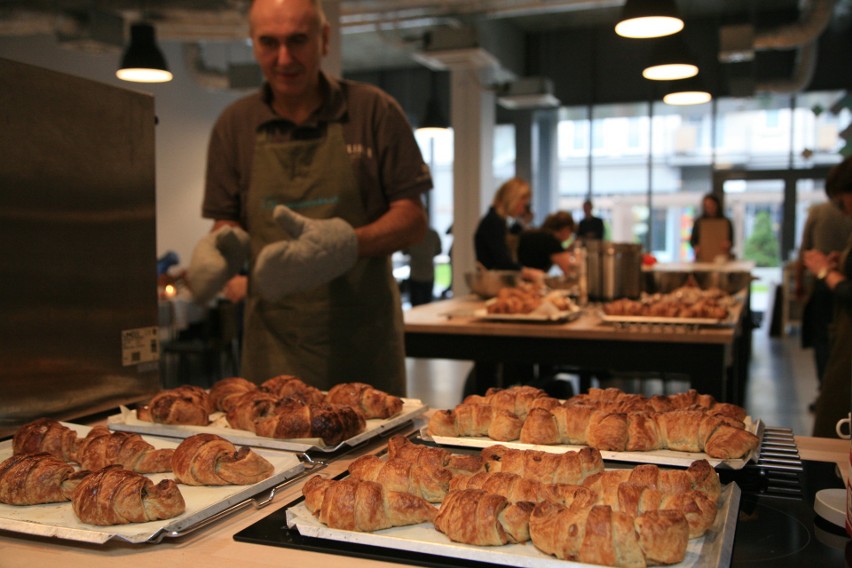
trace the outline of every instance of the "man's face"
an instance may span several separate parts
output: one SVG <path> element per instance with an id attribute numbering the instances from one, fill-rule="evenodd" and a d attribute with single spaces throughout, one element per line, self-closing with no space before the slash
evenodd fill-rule
<path id="1" fill-rule="evenodd" d="M 255 0 L 249 15 L 251 37 L 255 57 L 276 98 L 293 100 L 311 94 L 316 89 L 321 60 L 327 52 L 329 32 L 327 24 L 322 25 L 318 12 L 309 0 Z"/>

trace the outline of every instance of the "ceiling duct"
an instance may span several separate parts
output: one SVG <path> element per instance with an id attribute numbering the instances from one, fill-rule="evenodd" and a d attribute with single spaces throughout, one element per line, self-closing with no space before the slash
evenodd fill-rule
<path id="1" fill-rule="evenodd" d="M 554 90 L 552 81 L 545 77 L 526 77 L 501 85 L 497 89 L 497 103 L 504 108 L 512 110 L 554 108 L 560 106 L 560 100 L 553 95 Z"/>
<path id="2" fill-rule="evenodd" d="M 422 50 L 411 55 L 418 62 L 435 71 L 445 71 L 449 70 L 493 68 L 499 67 L 499 61 L 494 55 L 480 46 L 476 32 L 473 28 L 466 27 L 458 29 L 440 29 L 430 31 L 424 34 Z"/>

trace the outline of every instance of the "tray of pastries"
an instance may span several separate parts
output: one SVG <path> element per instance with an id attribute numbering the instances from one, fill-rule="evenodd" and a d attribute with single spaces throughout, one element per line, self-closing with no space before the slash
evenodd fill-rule
<path id="1" fill-rule="evenodd" d="M 590 389 L 587 394 L 578 395 L 564 401 L 549 397 L 544 391 L 530 386 L 516 386 L 505 389 L 491 389 L 483 396 L 471 395 L 454 409 L 436 411 L 421 431 L 422 437 L 444 446 L 482 448 L 499 443 L 514 448 L 524 448 L 559 453 L 588 446 L 598 449 L 607 460 L 677 466 L 686 466 L 696 460 L 705 459 L 715 467 L 741 469 L 751 460 L 758 460 L 763 423 L 749 417 L 741 407 L 716 401 L 693 390 L 673 395 L 648 397 L 625 393 L 617 389 Z"/>
<path id="2" fill-rule="evenodd" d="M 559 322 L 572 321 L 580 317 L 582 310 L 565 290 L 547 290 L 529 283 L 523 283 L 518 286 L 502 288 L 495 297 L 486 301 L 484 307 L 474 311 L 474 317 L 485 320 L 496 321 L 531 322 Z"/>
<path id="3" fill-rule="evenodd" d="M 734 307 L 740 302 L 737 298 L 717 288 L 702 289 L 694 285 L 686 285 L 667 293 L 648 294 L 644 292 L 639 299 L 620 298 L 603 304 L 600 310 L 600 318 L 604 323 L 629 324 L 727 326 L 736 324 Z"/>
<path id="4" fill-rule="evenodd" d="M 389 439 L 387 457 L 363 456 L 350 464 L 348 477 L 329 479 L 321 475 L 312 476 L 303 487 L 303 500 L 286 506 L 287 530 L 309 540 L 314 551 L 328 541 L 395 551 L 389 559 L 399 558 L 399 551 L 521 567 L 563 566 L 566 560 L 582 565 L 637 566 L 663 564 L 681 567 L 730 564 L 740 493 L 736 484 L 721 485 L 716 471 L 702 459 L 683 469 L 666 469 L 647 464 L 629 468 L 606 468 L 599 452 L 590 449 L 558 455 L 496 446 L 467 455 L 420 444 L 399 435 Z M 382 558 L 381 553 L 370 552 L 370 557 Z"/>
<path id="5" fill-rule="evenodd" d="M 33 535 L 99 544 L 114 540 L 131 543 L 158 542 L 164 538 L 183 536 L 249 504 L 258 507 L 270 503 L 277 489 L 322 466 L 316 463 L 306 466 L 293 454 L 274 450 L 241 448 L 213 434 L 202 434 L 182 441 L 122 432 L 113 432 L 102 426 L 90 427 L 43 418 L 22 426 L 10 440 L 0 442 L 0 529 Z"/>
<path id="6" fill-rule="evenodd" d="M 419 400 L 392 396 L 363 383 L 341 383 L 324 393 L 291 375 L 280 375 L 257 385 L 237 376 L 218 381 L 208 390 L 188 385 L 161 391 L 146 404 L 136 409 L 121 407 L 119 413 L 108 418 L 109 429 L 177 438 L 184 438 L 199 433 L 213 433 L 241 445 L 299 452 L 334 452 L 346 446 L 353 446 L 405 424 L 426 412 L 429 408 Z"/>

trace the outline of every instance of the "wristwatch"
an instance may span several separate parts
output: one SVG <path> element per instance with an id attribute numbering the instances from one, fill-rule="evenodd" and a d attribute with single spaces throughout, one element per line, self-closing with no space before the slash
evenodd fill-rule
<path id="1" fill-rule="evenodd" d="M 830 271 L 828 267 L 823 267 L 817 274 L 816 276 L 818 280 L 824 280 L 827 276 Z"/>

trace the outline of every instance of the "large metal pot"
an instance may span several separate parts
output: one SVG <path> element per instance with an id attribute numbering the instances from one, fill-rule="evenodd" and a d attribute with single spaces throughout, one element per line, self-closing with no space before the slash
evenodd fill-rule
<path id="1" fill-rule="evenodd" d="M 615 243 L 607 241 L 588 241 L 587 246 L 587 254 L 586 261 L 588 285 L 588 294 L 591 299 L 608 301 L 623 297 L 632 298 L 638 298 L 641 291 L 641 268 L 642 246 L 634 243 Z"/>
<path id="2" fill-rule="evenodd" d="M 472 292 L 485 299 L 491 298 L 497 295 L 500 289 L 507 287 L 516 287 L 521 280 L 519 271 L 493 270 L 479 270 L 475 272 L 468 272 L 464 274 L 465 281 Z"/>

